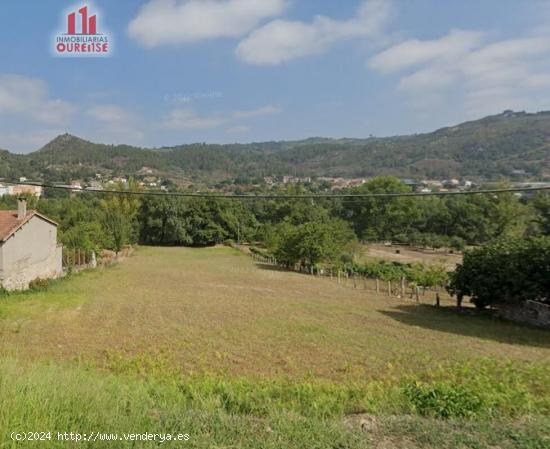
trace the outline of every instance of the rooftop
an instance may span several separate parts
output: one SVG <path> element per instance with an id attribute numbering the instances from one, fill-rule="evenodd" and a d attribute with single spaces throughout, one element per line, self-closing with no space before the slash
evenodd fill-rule
<path id="1" fill-rule="evenodd" d="M 27 214 L 24 219 L 18 220 L 18 211 L 8 210 L 0 210 L 0 242 L 4 242 L 20 228 L 24 224 L 29 221 L 32 217 L 37 216 L 51 223 L 56 226 L 58 225 L 53 221 L 33 210 L 27 212 Z"/>

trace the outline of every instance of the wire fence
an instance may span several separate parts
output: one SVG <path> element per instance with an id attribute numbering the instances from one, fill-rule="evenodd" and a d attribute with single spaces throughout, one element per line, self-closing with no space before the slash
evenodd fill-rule
<path id="1" fill-rule="evenodd" d="M 362 290 L 382 296 L 407 300 L 420 304 L 447 305 L 456 303 L 456 301 L 443 287 L 429 288 L 409 282 L 405 277 L 398 281 L 390 281 L 377 278 L 373 278 L 362 275 L 341 270 L 323 269 L 310 268 L 298 265 L 291 267 L 284 267 L 278 263 L 274 257 L 266 256 L 251 252 L 250 255 L 257 264 L 268 265 L 294 272 L 333 282 L 345 288 L 357 290 Z"/>

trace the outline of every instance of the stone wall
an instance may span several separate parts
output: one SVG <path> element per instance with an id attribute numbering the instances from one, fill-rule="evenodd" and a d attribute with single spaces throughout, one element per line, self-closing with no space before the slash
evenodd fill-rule
<path id="1" fill-rule="evenodd" d="M 497 315 L 502 318 L 509 320 L 528 324 L 539 327 L 550 329 L 550 306 L 539 302 L 529 300 L 524 302 L 522 305 L 503 305 L 499 306 Z"/>

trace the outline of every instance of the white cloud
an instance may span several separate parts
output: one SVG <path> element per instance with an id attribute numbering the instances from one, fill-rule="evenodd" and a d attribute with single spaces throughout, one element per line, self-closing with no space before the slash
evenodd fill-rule
<path id="1" fill-rule="evenodd" d="M 212 116 L 200 116 L 190 109 L 175 109 L 170 112 L 168 119 L 163 122 L 160 127 L 175 130 L 183 130 L 204 129 L 215 128 L 227 122 L 227 119 L 220 115 Z"/>
<path id="2" fill-rule="evenodd" d="M 272 105 L 268 105 L 252 110 L 248 110 L 234 111 L 232 114 L 233 118 L 238 119 L 242 119 L 259 117 L 278 114 L 283 110 L 280 107 Z"/>
<path id="3" fill-rule="evenodd" d="M 70 103 L 57 99 L 50 99 L 46 83 L 41 80 L 15 75 L 0 75 L 0 114 L 5 114 L 21 116 L 34 121 L 54 125 L 61 125 L 67 122 L 70 116 L 74 113 L 75 109 Z"/>
<path id="4" fill-rule="evenodd" d="M 390 0 L 367 0 L 362 3 L 355 17 L 346 21 L 340 21 L 322 16 L 317 16 L 309 23 L 299 21 L 275 20 L 254 31 L 237 46 L 236 53 L 245 62 L 258 65 L 276 65 L 307 56 L 321 53 L 337 41 L 356 38 L 374 38 L 378 36 L 389 19 L 392 11 L 392 5 Z"/>
<path id="5" fill-rule="evenodd" d="M 260 21 L 283 14 L 287 0 L 150 0 L 140 11 L 130 24 L 128 29 L 129 35 L 147 47 L 154 47 L 165 44 L 176 44 L 193 42 L 206 39 L 221 38 L 238 38 L 245 35 L 261 23 Z"/>
<path id="6" fill-rule="evenodd" d="M 506 109 L 547 109 L 550 93 L 544 90 L 550 88 L 550 37 L 541 35 L 496 41 L 489 41 L 489 36 L 478 32 L 453 30 L 448 35 L 438 39 L 422 41 L 418 40 L 410 40 L 394 46 L 373 57 L 367 65 L 383 74 L 394 73 L 400 77 L 397 86 L 399 91 L 408 94 L 415 107 L 433 104 L 437 101 L 442 104 L 453 104 L 453 108 L 463 108 L 467 116 L 478 116 Z M 431 98 L 430 102 L 426 102 L 425 98 Z"/>
<path id="7" fill-rule="evenodd" d="M 226 114 L 219 114 L 202 116 L 197 114 L 194 110 L 187 108 L 172 110 L 167 119 L 162 122 L 160 128 L 175 130 L 211 129 L 226 124 L 231 124 L 236 121 L 272 115 L 282 112 L 280 107 L 272 105 L 267 105 L 255 109 L 247 110 L 239 110 Z M 243 129 L 250 130 L 244 125 L 240 124 L 236 124 L 227 129 L 236 132 L 244 132 Z"/>
<path id="8" fill-rule="evenodd" d="M 483 33 L 472 31 L 453 30 L 446 36 L 442 38 L 428 41 L 412 40 L 401 43 L 386 50 L 372 58 L 369 63 L 370 67 L 384 73 L 399 71 L 414 66 L 436 60 L 453 62 L 457 58 L 466 54 L 479 45 L 483 38 Z"/>

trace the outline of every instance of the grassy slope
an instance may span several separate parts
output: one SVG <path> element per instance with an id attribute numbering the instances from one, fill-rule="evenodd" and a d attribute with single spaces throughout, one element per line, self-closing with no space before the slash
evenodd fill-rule
<path id="1" fill-rule="evenodd" d="M 134 257 L 104 272 L 85 273 L 55 285 L 46 293 L 16 295 L 0 300 L 0 402 L 9 406 L 0 408 L 0 447 L 13 447 L 1 439 L 8 431 L 22 429 L 126 431 L 184 431 L 193 435 L 188 447 L 357 447 L 381 442 L 388 447 L 483 447 L 498 443 L 503 447 L 542 447 L 548 428 L 541 424 L 550 407 L 548 363 L 550 348 L 548 333 L 482 318 L 459 316 L 450 311 L 416 306 L 304 276 L 255 267 L 247 256 L 225 248 L 202 249 L 144 248 Z M 440 386 L 464 385 L 483 400 L 480 422 L 456 418 L 446 421 L 413 415 L 419 411 L 402 393 L 413 380 Z M 355 413 L 378 415 L 365 434 L 365 418 Z M 89 447 L 112 447 L 95 443 Z"/>

